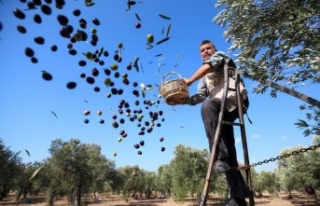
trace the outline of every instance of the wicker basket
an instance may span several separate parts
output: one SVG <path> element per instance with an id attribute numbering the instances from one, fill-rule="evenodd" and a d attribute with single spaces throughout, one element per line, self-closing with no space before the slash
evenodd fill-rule
<path id="1" fill-rule="evenodd" d="M 188 87 L 179 74 L 175 72 L 168 72 L 162 77 L 161 86 L 159 87 L 159 91 L 160 93 L 164 98 L 167 104 L 172 105 L 183 104 L 181 103 L 185 102 L 185 99 L 189 97 L 189 94 Z M 165 82 L 164 82 L 167 77 L 172 74 L 178 75 L 179 79 L 170 80 Z"/>

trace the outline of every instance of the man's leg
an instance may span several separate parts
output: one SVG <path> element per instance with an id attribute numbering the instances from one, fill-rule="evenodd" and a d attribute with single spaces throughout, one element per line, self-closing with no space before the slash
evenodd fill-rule
<path id="1" fill-rule="evenodd" d="M 213 141 L 215 134 L 216 128 L 218 123 L 220 108 L 221 102 L 219 99 L 215 98 L 211 98 L 211 99 L 204 101 L 201 108 L 201 112 L 202 118 L 209 144 L 209 149 L 211 153 L 212 150 Z M 223 151 L 218 152 L 221 153 L 223 153 Z"/>
<path id="2" fill-rule="evenodd" d="M 245 199 L 243 198 L 249 197 L 250 191 L 246 184 L 240 171 L 238 170 L 233 169 L 226 172 L 226 177 L 230 191 L 230 196 L 237 202 L 239 206 L 245 206 L 246 204 Z M 231 168 L 236 168 L 238 167 L 237 156 L 235 145 L 234 133 L 233 126 L 229 125 L 223 125 L 222 128 L 222 134 L 221 132 L 223 142 L 225 143 L 226 148 L 228 152 L 228 157 L 220 160 L 228 164 Z M 225 111 L 224 120 L 234 122 L 237 117 L 237 110 L 235 110 L 232 112 Z"/>
<path id="3" fill-rule="evenodd" d="M 208 137 L 210 153 L 212 150 L 212 146 L 218 121 L 221 103 L 220 99 L 212 98 L 209 100 L 207 100 L 202 104 L 201 113 L 207 137 Z M 236 167 L 238 166 L 234 139 L 233 126 L 229 125 L 222 125 L 221 136 L 221 141 L 219 145 L 219 150 L 218 159 L 225 165 L 229 166 L 229 168 Z M 249 190 L 244 181 L 240 171 L 235 170 L 231 170 L 226 173 L 226 177 L 232 198 L 237 198 L 239 202 L 243 202 L 244 198 L 249 196 Z M 237 117 L 237 111 L 230 113 L 227 111 L 225 111 L 224 120 L 233 122 Z M 224 168 L 226 166 L 221 166 Z M 241 206 L 244 204 L 240 204 Z"/>

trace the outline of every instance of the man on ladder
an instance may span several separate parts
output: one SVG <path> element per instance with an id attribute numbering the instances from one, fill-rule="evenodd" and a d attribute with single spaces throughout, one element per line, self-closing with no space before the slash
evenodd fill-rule
<path id="1" fill-rule="evenodd" d="M 208 40 L 203 40 L 200 45 L 200 53 L 204 64 L 189 78 L 183 78 L 189 87 L 194 82 L 199 80 L 198 89 L 196 94 L 190 97 L 184 102 L 182 104 L 194 105 L 202 102 L 201 113 L 205 129 L 209 144 L 210 151 L 214 157 L 211 158 L 214 163 L 214 166 L 208 168 L 207 181 L 209 181 L 212 167 L 215 173 L 225 173 L 230 193 L 230 200 L 224 205 L 237 206 L 246 206 L 247 204 L 245 198 L 249 197 L 252 193 L 246 184 L 239 170 L 237 170 L 238 166 L 233 129 L 233 124 L 219 124 L 219 117 L 221 105 L 224 107 L 220 121 L 230 122 L 232 123 L 239 117 L 239 113 L 236 90 L 231 91 L 227 93 L 226 97 L 223 102 L 224 86 L 224 66 L 236 68 L 235 63 L 223 52 L 217 51 L 213 43 Z M 242 83 L 241 82 L 240 87 L 241 98 L 248 103 L 247 93 Z M 220 126 L 218 141 L 219 144 L 215 144 L 215 137 L 217 126 Z M 235 88 L 235 79 L 229 78 L 228 86 Z M 248 104 L 244 104 L 244 111 L 248 105 Z M 207 196 L 207 187 L 204 195 Z M 217 153 L 215 150 L 215 145 L 217 145 Z"/>

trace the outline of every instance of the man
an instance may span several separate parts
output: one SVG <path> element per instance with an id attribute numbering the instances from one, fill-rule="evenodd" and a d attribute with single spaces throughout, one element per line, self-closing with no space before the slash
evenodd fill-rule
<path id="1" fill-rule="evenodd" d="M 204 64 L 189 78 L 184 78 L 185 83 L 189 86 L 196 81 L 199 80 L 198 88 L 196 94 L 188 98 L 184 103 L 191 105 L 202 103 L 201 112 L 202 118 L 209 143 L 210 153 L 211 151 L 219 116 L 222 94 L 223 96 L 224 78 L 224 65 L 226 64 L 231 67 L 235 68 L 236 66 L 232 59 L 228 55 L 221 51 L 217 51 L 214 44 L 208 40 L 203 40 L 200 45 L 200 54 Z M 227 125 L 223 124 L 221 130 L 221 141 L 219 145 L 219 152 L 216 163 L 214 167 L 214 172 L 225 172 L 230 192 L 231 199 L 227 205 L 232 205 L 232 202 L 236 202 L 240 206 L 247 206 L 245 198 L 249 197 L 250 191 L 245 182 L 239 170 L 231 169 L 238 167 L 233 129 L 233 125 Z M 225 107 L 224 120 L 234 122 L 238 117 L 238 112 L 235 91 L 228 91 Z M 247 93 L 243 85 L 241 83 L 240 89 L 243 99 L 247 99 Z M 235 81 L 231 77 L 229 80 L 229 87 L 234 87 Z"/>

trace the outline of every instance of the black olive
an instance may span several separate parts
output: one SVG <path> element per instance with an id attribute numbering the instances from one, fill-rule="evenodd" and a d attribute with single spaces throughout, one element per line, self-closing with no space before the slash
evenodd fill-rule
<path id="1" fill-rule="evenodd" d="M 32 49 L 28 47 L 25 49 L 25 54 L 29 57 L 33 57 L 35 53 L 34 53 L 33 49 Z"/>
<path id="2" fill-rule="evenodd" d="M 92 84 L 94 84 L 95 80 L 93 77 L 88 76 L 86 79 L 87 83 Z"/>
<path id="3" fill-rule="evenodd" d="M 17 29 L 20 33 L 25 34 L 27 32 L 26 28 L 20 25 L 16 27 L 18 28 Z"/>
<path id="4" fill-rule="evenodd" d="M 66 26 L 67 25 L 69 21 L 67 17 L 61 14 L 59 14 L 57 18 L 61 26 Z"/>
<path id="5" fill-rule="evenodd" d="M 97 18 L 93 18 L 92 21 L 94 24 L 98 26 L 99 24 L 100 26 L 100 22 Z"/>
<path id="6" fill-rule="evenodd" d="M 49 73 L 45 71 L 42 71 L 42 78 L 45 80 L 49 81 L 53 79 L 52 75 Z"/>
<path id="7" fill-rule="evenodd" d="M 18 18 L 21 19 L 25 19 L 26 16 L 25 15 L 22 11 L 16 8 L 16 9 L 13 10 L 14 15 Z"/>
<path id="8" fill-rule="evenodd" d="M 49 15 L 53 12 L 52 11 L 50 7 L 50 6 L 44 4 L 44 5 L 41 6 L 41 9 L 44 14 Z"/>
<path id="9" fill-rule="evenodd" d="M 58 47 L 56 45 L 52 45 L 51 48 L 51 49 L 53 52 L 57 51 Z"/>
<path id="10" fill-rule="evenodd" d="M 34 19 L 35 22 L 39 24 L 42 23 L 42 19 L 40 15 L 39 14 L 35 14 L 33 19 Z"/>
<path id="11" fill-rule="evenodd" d="M 45 39 L 43 37 L 39 36 L 40 37 L 35 37 L 34 40 L 36 43 L 41 45 L 45 43 Z"/>
<path id="12" fill-rule="evenodd" d="M 68 82 L 66 86 L 67 86 L 68 89 L 72 89 L 76 88 L 77 84 L 74 82 Z"/>
<path id="13" fill-rule="evenodd" d="M 79 9 L 77 9 L 73 11 L 74 16 L 80 16 L 81 12 Z"/>

